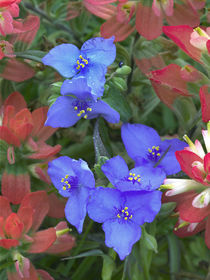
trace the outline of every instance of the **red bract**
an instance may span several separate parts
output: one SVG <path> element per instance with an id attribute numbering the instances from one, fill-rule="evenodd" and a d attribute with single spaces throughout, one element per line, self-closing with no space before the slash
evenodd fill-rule
<path id="1" fill-rule="evenodd" d="M 200 28 L 196 28 L 194 31 L 192 27 L 185 25 L 181 25 L 179 26 L 164 26 L 163 28 L 163 32 L 171 39 L 185 52 L 191 57 L 195 60 L 201 63 L 201 58 L 202 52 L 208 51 L 210 54 L 210 43 L 209 30 L 208 28 L 206 32 Z"/>
<path id="2" fill-rule="evenodd" d="M 205 85 L 200 88 L 200 92 L 199 92 L 201 104 L 202 115 L 202 119 L 205 123 L 206 122 L 210 121 L 210 97 L 209 86 L 207 85 Z"/>
<path id="3" fill-rule="evenodd" d="M 48 108 L 44 107 L 37 109 L 31 113 L 26 107 L 26 102 L 20 93 L 14 92 L 4 101 L 2 116 L 2 124 L 0 127 L 0 138 L 8 144 L 7 158 L 5 158 L 11 165 L 4 170 L 2 178 L 2 194 L 8 198 L 10 202 L 16 204 L 20 203 L 26 193 L 27 194 L 30 190 L 30 177 L 28 172 L 30 168 L 29 163 L 29 159 L 46 160 L 53 156 L 60 151 L 60 144 L 53 147 L 44 142 L 57 130 L 50 127 L 44 126 Z M 16 161 L 16 157 L 15 153 L 19 153 L 17 149 L 21 149 L 21 157 L 23 158 Z M 36 166 L 39 167 L 40 163 L 37 162 Z M 38 173 L 34 174 L 40 178 Z M 36 172 L 35 165 L 33 170 Z"/>
<path id="4" fill-rule="evenodd" d="M 14 273 L 8 272 L 8 279 L 38 279 L 36 271 L 28 259 L 23 257 L 22 253 L 41 253 L 45 252 L 49 249 L 51 253 L 58 253 L 70 250 L 74 246 L 75 242 L 74 238 L 68 234 L 68 229 L 65 222 L 59 223 L 54 229 L 53 227 L 36 232 L 37 231 L 49 210 L 49 204 L 46 192 L 42 191 L 39 191 L 26 195 L 23 199 L 17 213 L 12 213 L 8 199 L 0 195 L 0 247 L 4 247 L 5 249 L 9 249 L 15 246 L 15 252 L 11 256 L 16 263 L 16 272 Z"/>
<path id="5" fill-rule="evenodd" d="M 4 43 L 3 50 L 0 44 L 0 58 L 1 60 L 4 56 L 11 57 L 15 55 L 10 54 L 13 44 L 17 42 L 21 43 L 21 48 L 24 44 L 24 49 L 29 46 L 32 42 L 39 28 L 39 17 L 31 15 L 28 15 L 25 20 L 19 19 L 15 21 L 13 19 L 12 26 L 12 32 L 10 32 L 9 41 Z M 17 82 L 20 82 L 32 78 L 35 74 L 34 69 L 27 63 L 23 61 L 17 60 L 13 58 L 2 61 L 2 72 L 0 73 L 0 77 Z M 1 24 L 0 27 L 1 29 Z"/>
<path id="6" fill-rule="evenodd" d="M 162 69 L 149 72 L 147 76 L 148 76 L 150 80 L 152 85 L 154 88 L 156 93 L 162 102 L 166 104 L 167 106 L 171 108 L 173 104 L 175 99 L 179 96 L 190 96 L 190 95 L 187 90 L 187 83 L 181 76 L 181 72 L 182 68 L 179 66 L 175 64 L 170 64 Z"/>

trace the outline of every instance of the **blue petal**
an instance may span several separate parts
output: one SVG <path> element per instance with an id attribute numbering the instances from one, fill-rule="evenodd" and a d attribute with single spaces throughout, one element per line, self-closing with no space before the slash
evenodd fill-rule
<path id="1" fill-rule="evenodd" d="M 57 70 L 62 76 L 69 78 L 69 77 L 73 77 L 77 72 L 77 70 L 75 66 L 80 54 L 80 50 L 75 46 L 71 44 L 62 44 L 58 46 L 57 46 L 50 50 L 50 51 L 47 55 L 42 58 L 42 62 L 46 65 L 51 66 Z"/>
<path id="2" fill-rule="evenodd" d="M 157 146 L 159 145 L 161 141 L 159 136 L 156 131 L 152 128 L 141 124 L 131 124 L 127 123 L 122 126 L 121 132 L 121 136 L 126 149 L 129 156 L 133 159 L 140 157 L 147 158 L 148 148 L 150 148 L 153 146 Z"/>
<path id="3" fill-rule="evenodd" d="M 64 95 L 73 95 L 79 99 L 83 99 L 92 98 L 91 92 L 91 88 L 87 86 L 87 81 L 85 77 L 80 77 L 78 78 L 74 78 L 70 80 L 65 80 L 62 85 L 61 88 L 61 94 Z"/>
<path id="4" fill-rule="evenodd" d="M 54 104 L 49 108 L 47 115 L 47 119 L 45 123 L 46 126 L 50 126 L 55 128 L 58 127 L 69 127 L 74 125 L 81 117 L 78 117 L 75 111 L 72 103 L 76 100 L 72 97 L 63 96 L 59 96 L 61 97 L 58 97 Z"/>
<path id="5" fill-rule="evenodd" d="M 126 199 L 125 205 L 128 207 L 128 210 L 133 216 L 131 220 L 135 223 L 139 225 L 141 225 L 145 223 L 146 222 L 152 222 L 159 211 L 161 206 L 161 197 L 162 193 L 159 191 L 134 191 L 130 192 L 125 192 L 123 193 Z"/>
<path id="6" fill-rule="evenodd" d="M 107 66 L 113 63 L 115 59 L 116 55 L 116 47 L 113 42 L 114 42 L 114 36 L 110 37 L 112 38 L 107 39 L 101 38 L 103 37 L 98 37 L 90 39 L 84 43 L 81 49 L 82 54 L 84 52 L 88 59 L 89 59 L 91 63 L 98 63 L 103 64 Z"/>
<path id="7" fill-rule="evenodd" d="M 105 77 L 106 71 L 106 67 L 100 64 L 92 64 L 88 65 L 87 69 L 83 74 L 82 72 L 78 74 L 78 77 L 86 77 L 88 86 L 91 88 L 91 92 L 94 99 L 97 100 L 97 98 L 102 96 L 104 91 Z"/>
<path id="8" fill-rule="evenodd" d="M 92 103 L 91 108 L 92 106 L 92 110 L 88 115 L 88 119 L 96 118 L 100 116 L 101 116 L 107 121 L 111 123 L 117 123 L 120 121 L 120 117 L 119 113 L 109 106 L 108 104 L 101 100 L 97 100 L 99 101 Z"/>
<path id="9" fill-rule="evenodd" d="M 62 156 L 48 163 L 48 175 L 49 175 L 54 186 L 58 189 L 60 194 L 65 197 L 69 197 L 70 195 L 68 191 L 66 190 L 65 192 L 62 188 L 63 184 L 61 183 L 61 179 L 65 177 L 67 175 L 74 176 L 76 175 L 73 169 L 72 168 L 72 159 L 66 156 Z"/>
<path id="10" fill-rule="evenodd" d="M 163 141 L 160 145 L 160 149 L 161 147 L 162 151 L 166 151 L 169 146 L 170 146 L 169 150 L 158 166 L 159 167 L 163 168 L 167 175 L 171 175 L 181 171 L 181 168 L 178 161 L 177 160 L 175 155 L 175 151 L 181 150 L 188 146 L 187 145 L 185 142 L 181 141 L 178 139 L 170 139 L 172 140 L 167 140 Z"/>
<path id="11" fill-rule="evenodd" d="M 124 202 L 124 198 L 122 197 L 121 196 L 121 192 L 115 189 L 113 189 L 98 187 L 92 192 L 90 200 L 87 208 L 89 217 L 93 220 L 97 222 L 101 223 L 111 218 L 116 218 L 117 214 L 116 215 L 116 210 L 121 208 L 121 206 Z"/>
<path id="12" fill-rule="evenodd" d="M 65 209 L 65 214 L 66 218 L 70 223 L 76 227 L 79 233 L 81 233 L 82 232 L 84 220 L 87 212 L 87 204 L 90 193 L 90 190 L 87 188 L 80 188 L 75 189 L 71 189 L 70 193 L 71 194 L 66 204 Z"/>
<path id="13" fill-rule="evenodd" d="M 114 185 L 121 179 L 128 176 L 129 170 L 126 163 L 122 157 L 118 156 L 115 157 L 110 159 L 106 161 L 101 167 L 101 169 L 112 184 Z"/>
<path id="14" fill-rule="evenodd" d="M 141 236 L 141 228 L 137 225 L 131 221 L 123 223 L 118 220 L 107 220 L 103 225 L 103 229 L 105 233 L 105 242 L 106 246 L 113 248 L 118 254 L 121 260 L 122 260 L 128 255 L 131 253 L 132 247 L 140 238 Z"/>
<path id="15" fill-rule="evenodd" d="M 81 187 L 94 188 L 95 188 L 95 181 L 94 176 L 92 172 L 89 168 L 86 162 L 81 159 L 80 159 L 76 162 L 78 162 L 78 166 L 75 166 L 74 171 L 77 175 L 79 179 L 79 184 L 83 186 Z"/>

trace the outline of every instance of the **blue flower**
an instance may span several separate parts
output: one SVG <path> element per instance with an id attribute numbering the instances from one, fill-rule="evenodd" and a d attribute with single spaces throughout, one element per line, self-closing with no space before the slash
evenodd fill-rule
<path id="1" fill-rule="evenodd" d="M 68 127 L 73 126 L 76 122 L 82 118 L 88 119 L 92 119 L 101 116 L 109 122 L 114 123 L 118 123 L 120 119 L 120 116 L 118 112 L 111 108 L 108 104 L 101 100 L 95 101 L 92 97 L 90 88 L 87 84 L 86 78 L 82 77 L 77 79 L 65 80 L 61 88 L 61 92 L 62 96 L 58 97 L 54 104 L 50 107 L 47 115 L 47 119 L 45 125 L 53 127 Z"/>
<path id="2" fill-rule="evenodd" d="M 54 68 L 63 76 L 67 78 L 76 77 L 86 77 L 88 86 L 91 88 L 91 92 L 95 98 L 100 97 L 103 95 L 105 80 L 105 76 L 108 66 L 114 62 L 116 55 L 116 48 L 113 43 L 114 37 L 107 39 L 101 37 L 97 37 L 89 40 L 85 42 L 82 46 L 80 51 L 74 44 L 62 44 L 53 48 L 44 58 L 43 56 L 42 62 L 46 65 L 52 66 Z"/>
<path id="3" fill-rule="evenodd" d="M 122 157 L 118 156 L 106 161 L 107 162 L 100 167 L 104 173 L 109 180 L 115 187 L 121 191 L 141 190 L 145 190 L 149 191 L 157 189 L 163 182 L 166 176 L 164 171 L 160 168 L 154 168 L 149 165 L 144 165 L 134 168 L 129 171 L 126 163 Z"/>
<path id="4" fill-rule="evenodd" d="M 90 169 L 85 161 L 81 160 L 75 160 L 70 158 L 66 156 L 63 156 L 56 159 L 49 163 L 48 173 L 54 185 L 58 190 L 61 195 L 65 197 L 69 197 L 65 207 L 65 215 L 68 221 L 77 228 L 78 232 L 80 233 L 82 232 L 83 224 L 86 214 L 87 210 L 87 203 L 91 192 L 95 187 L 95 181 L 94 176 Z"/>
<path id="5" fill-rule="evenodd" d="M 145 125 L 139 124 L 131 124 L 127 123 L 122 126 L 121 134 L 122 138 L 124 144 L 128 154 L 135 162 L 137 167 L 145 164 L 149 164 L 153 166 L 158 165 L 158 167 L 163 169 L 166 175 L 171 175 L 176 173 L 181 170 L 180 166 L 175 156 L 175 151 L 184 149 L 187 145 L 183 142 L 177 139 L 166 140 L 162 141 L 160 137 L 156 131 L 152 128 Z"/>
<path id="6" fill-rule="evenodd" d="M 161 191 L 137 191 L 121 192 L 116 189 L 98 187 L 92 194 L 87 207 L 89 217 L 93 220 L 99 223 L 103 223 L 103 229 L 105 233 L 105 242 L 107 246 L 113 248 L 118 254 L 122 261 L 131 252 L 133 244 L 139 240 L 141 235 L 141 230 L 140 226 L 146 222 L 152 222 L 159 211 L 161 206 Z"/>

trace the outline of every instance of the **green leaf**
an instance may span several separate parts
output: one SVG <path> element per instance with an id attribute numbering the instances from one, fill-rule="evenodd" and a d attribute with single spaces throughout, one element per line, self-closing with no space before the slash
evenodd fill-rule
<path id="1" fill-rule="evenodd" d="M 75 256 L 63 258 L 63 260 L 74 259 L 82 258 L 86 257 L 95 256 L 103 256 L 104 254 L 102 251 L 97 249 L 98 250 L 93 250 L 85 252 Z"/>
<path id="2" fill-rule="evenodd" d="M 108 93 L 108 97 L 104 98 L 103 101 L 107 102 L 112 108 L 119 112 L 121 120 L 124 122 L 128 122 L 132 115 L 131 113 L 131 109 L 127 100 L 126 99 L 125 95 L 123 95 L 119 89 L 111 82 L 109 83 L 110 87 Z"/>
<path id="3" fill-rule="evenodd" d="M 146 248 L 155 252 L 156 253 L 158 253 L 157 246 L 158 248 L 157 243 L 157 242 L 155 238 L 155 237 L 147 233 L 144 227 L 142 227 L 142 235 L 141 239 L 144 244 L 145 244 Z"/>
<path id="4" fill-rule="evenodd" d="M 180 264 L 180 251 L 179 246 L 178 239 L 173 233 L 169 233 L 167 236 L 168 243 L 169 249 L 169 257 L 170 271 L 171 275 L 170 279 L 172 280 L 176 280 L 176 275 L 174 274 L 179 272 Z"/>
<path id="5" fill-rule="evenodd" d="M 46 52 L 35 50 L 27 50 L 23 52 L 16 52 L 15 54 L 17 58 L 30 59 L 30 60 L 42 63 L 42 59 L 41 59 L 46 53 Z"/>
<path id="6" fill-rule="evenodd" d="M 111 280 L 112 275 L 113 271 L 115 268 L 115 264 L 114 260 L 110 256 L 104 255 L 103 257 L 103 261 L 102 276 L 102 280 Z"/>
<path id="7" fill-rule="evenodd" d="M 161 206 L 160 212 L 158 213 L 158 217 L 160 218 L 164 218 L 170 215 L 175 208 L 176 207 L 176 203 L 174 202 L 169 202 L 167 203 L 163 203 Z"/>

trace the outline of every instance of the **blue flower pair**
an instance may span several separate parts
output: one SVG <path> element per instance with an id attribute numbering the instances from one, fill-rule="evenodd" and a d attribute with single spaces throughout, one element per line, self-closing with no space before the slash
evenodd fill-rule
<path id="1" fill-rule="evenodd" d="M 61 88 L 61 97 L 57 98 L 56 102 L 50 107 L 47 118 L 46 125 L 54 127 L 68 127 L 74 125 L 80 118 L 91 119 L 101 116 L 111 123 L 118 123 L 120 119 L 120 115 L 106 103 L 97 99 L 103 95 L 105 80 L 105 75 L 107 71 L 107 67 L 114 61 L 116 54 L 116 48 L 113 42 L 115 38 L 106 39 L 99 37 L 88 40 L 84 43 L 80 51 L 74 44 L 64 44 L 57 46 L 50 51 L 42 60 L 44 64 L 54 67 L 61 75 L 67 78 L 74 78 L 70 80 L 65 80 Z"/>

